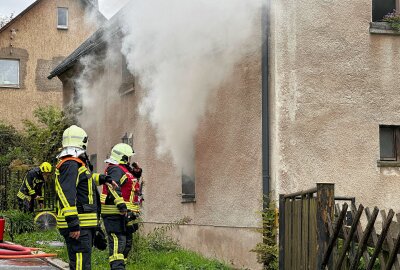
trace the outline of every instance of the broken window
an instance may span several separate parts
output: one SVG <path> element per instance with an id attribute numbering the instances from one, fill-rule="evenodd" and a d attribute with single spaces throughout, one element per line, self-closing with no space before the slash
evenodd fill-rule
<path id="1" fill-rule="evenodd" d="M 372 21 L 375 22 L 382 21 L 385 15 L 386 15 L 392 12 L 398 8 L 396 7 L 399 3 L 399 1 L 397 0 L 372 0 Z"/>
<path id="2" fill-rule="evenodd" d="M 68 8 L 60 7 L 58 9 L 58 21 L 57 28 L 62 29 L 67 29 L 68 27 Z"/>
<path id="3" fill-rule="evenodd" d="M 11 59 L 0 59 L 0 86 L 3 87 L 19 87 L 19 74 L 20 64 L 19 60 Z"/>
<path id="4" fill-rule="evenodd" d="M 126 59 L 123 55 L 122 58 L 121 62 L 122 66 L 122 70 L 121 73 L 122 80 L 121 85 L 119 91 L 120 94 L 123 95 L 130 93 L 134 91 L 135 82 L 135 78 L 134 77 L 130 72 L 128 68 Z"/>
<path id="5" fill-rule="evenodd" d="M 186 165 L 191 167 L 189 168 L 185 168 L 185 169 L 182 173 L 182 202 L 194 202 L 195 200 L 195 153 L 193 148 L 192 153 L 192 155 L 190 163 L 191 164 Z"/>
<path id="6" fill-rule="evenodd" d="M 91 165 L 92 163 L 93 168 L 93 172 L 97 172 L 97 154 L 91 154 L 89 158 Z"/>
<path id="7" fill-rule="evenodd" d="M 383 161 L 400 161 L 400 126 L 390 126 L 382 125 L 379 127 L 380 145 L 380 160 Z"/>

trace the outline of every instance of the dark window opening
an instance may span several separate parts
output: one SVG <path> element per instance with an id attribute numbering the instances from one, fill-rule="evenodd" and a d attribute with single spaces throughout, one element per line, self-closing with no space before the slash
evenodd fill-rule
<path id="1" fill-rule="evenodd" d="M 400 160 L 400 126 L 386 126 L 382 125 L 379 127 L 380 147 L 380 160 L 383 161 L 394 161 L 399 162 Z"/>
<path id="2" fill-rule="evenodd" d="M 182 172 L 182 202 L 195 202 L 195 152 L 193 148 L 192 152 L 192 156 L 190 166 L 192 168 L 187 168 L 183 171 Z"/>
<path id="3" fill-rule="evenodd" d="M 91 154 L 89 158 L 91 165 L 92 163 L 93 168 L 93 172 L 97 172 L 97 154 Z"/>
<path id="4" fill-rule="evenodd" d="M 384 17 L 386 15 L 393 12 L 395 9 L 396 11 L 396 0 L 372 0 L 372 20 L 373 22 L 377 22 L 382 21 L 382 20 Z"/>
<path id="5" fill-rule="evenodd" d="M 130 72 L 128 68 L 126 59 L 123 55 L 121 63 L 122 65 L 122 72 L 121 77 L 122 75 L 122 80 L 121 85 L 119 91 L 120 94 L 123 95 L 130 93 L 134 91 L 135 83 L 135 79 L 134 77 Z"/>

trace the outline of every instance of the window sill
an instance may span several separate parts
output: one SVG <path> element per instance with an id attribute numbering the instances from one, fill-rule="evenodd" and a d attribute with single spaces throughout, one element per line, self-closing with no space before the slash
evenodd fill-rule
<path id="1" fill-rule="evenodd" d="M 377 166 L 380 167 L 400 167 L 400 162 L 398 161 L 386 161 L 378 160 L 377 162 Z"/>
<path id="2" fill-rule="evenodd" d="M 120 96 L 122 96 L 126 95 L 130 93 L 133 93 L 134 91 L 134 87 L 130 88 L 126 90 L 122 91 L 120 89 Z"/>
<path id="3" fill-rule="evenodd" d="M 193 195 L 182 195 L 182 199 L 181 203 L 195 203 L 196 201 L 195 196 Z"/>
<path id="4" fill-rule="evenodd" d="M 0 88 L 17 89 L 20 89 L 20 86 L 12 85 L 0 85 Z"/>
<path id="5" fill-rule="evenodd" d="M 68 30 L 68 27 L 66 26 L 57 26 L 57 29 L 62 30 Z"/>
<path id="6" fill-rule="evenodd" d="M 391 28 L 389 23 L 385 22 L 370 22 L 370 26 L 369 31 L 371 34 L 375 34 L 392 35 L 400 35 L 400 32 L 396 31 Z"/>

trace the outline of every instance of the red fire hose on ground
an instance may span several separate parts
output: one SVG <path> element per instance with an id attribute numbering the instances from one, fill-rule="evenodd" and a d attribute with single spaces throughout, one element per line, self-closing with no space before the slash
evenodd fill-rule
<path id="1" fill-rule="evenodd" d="M 0 217 L 0 259 L 16 259 L 35 258 L 54 257 L 58 255 L 54 254 L 49 254 L 45 253 L 37 254 L 32 254 L 32 251 L 36 251 L 39 249 L 35 248 L 25 247 L 24 246 L 7 243 L 3 243 L 4 231 L 5 225 L 5 221 L 3 217 Z"/>

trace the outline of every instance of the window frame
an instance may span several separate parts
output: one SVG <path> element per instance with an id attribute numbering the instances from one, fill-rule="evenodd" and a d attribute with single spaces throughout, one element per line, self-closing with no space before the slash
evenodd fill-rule
<path id="1" fill-rule="evenodd" d="M 68 29 L 69 25 L 69 9 L 66 7 L 57 7 L 57 29 L 61 29 L 64 30 Z M 59 10 L 66 10 L 66 25 L 61 25 L 59 24 L 60 20 L 60 17 Z"/>
<path id="2" fill-rule="evenodd" d="M 381 18 L 377 18 L 376 13 L 378 13 L 376 6 L 377 5 L 379 5 L 375 3 L 378 1 L 382 8 L 382 0 L 372 0 L 371 20 L 371 22 L 382 22 L 383 17 Z M 400 0 L 393 0 L 394 2 L 394 8 L 382 16 L 384 16 L 388 14 L 394 10 L 397 10 L 398 12 L 400 5 Z"/>
<path id="3" fill-rule="evenodd" d="M 18 80 L 17 84 L 2 84 L 0 81 L 0 88 L 15 88 L 19 89 L 21 84 L 21 77 L 20 79 L 21 71 L 21 63 L 20 59 L 6 58 L 0 58 L 0 61 L 10 61 L 17 62 L 18 64 L 18 74 L 17 76 Z"/>
<path id="4" fill-rule="evenodd" d="M 379 156 L 378 165 L 381 166 L 400 166 L 400 126 L 396 125 L 379 125 L 379 148 L 381 151 L 381 129 L 384 128 L 389 128 L 393 129 L 393 134 L 394 138 L 393 139 L 394 145 L 392 150 L 394 151 L 394 157 L 382 157 L 381 152 L 379 152 Z"/>

